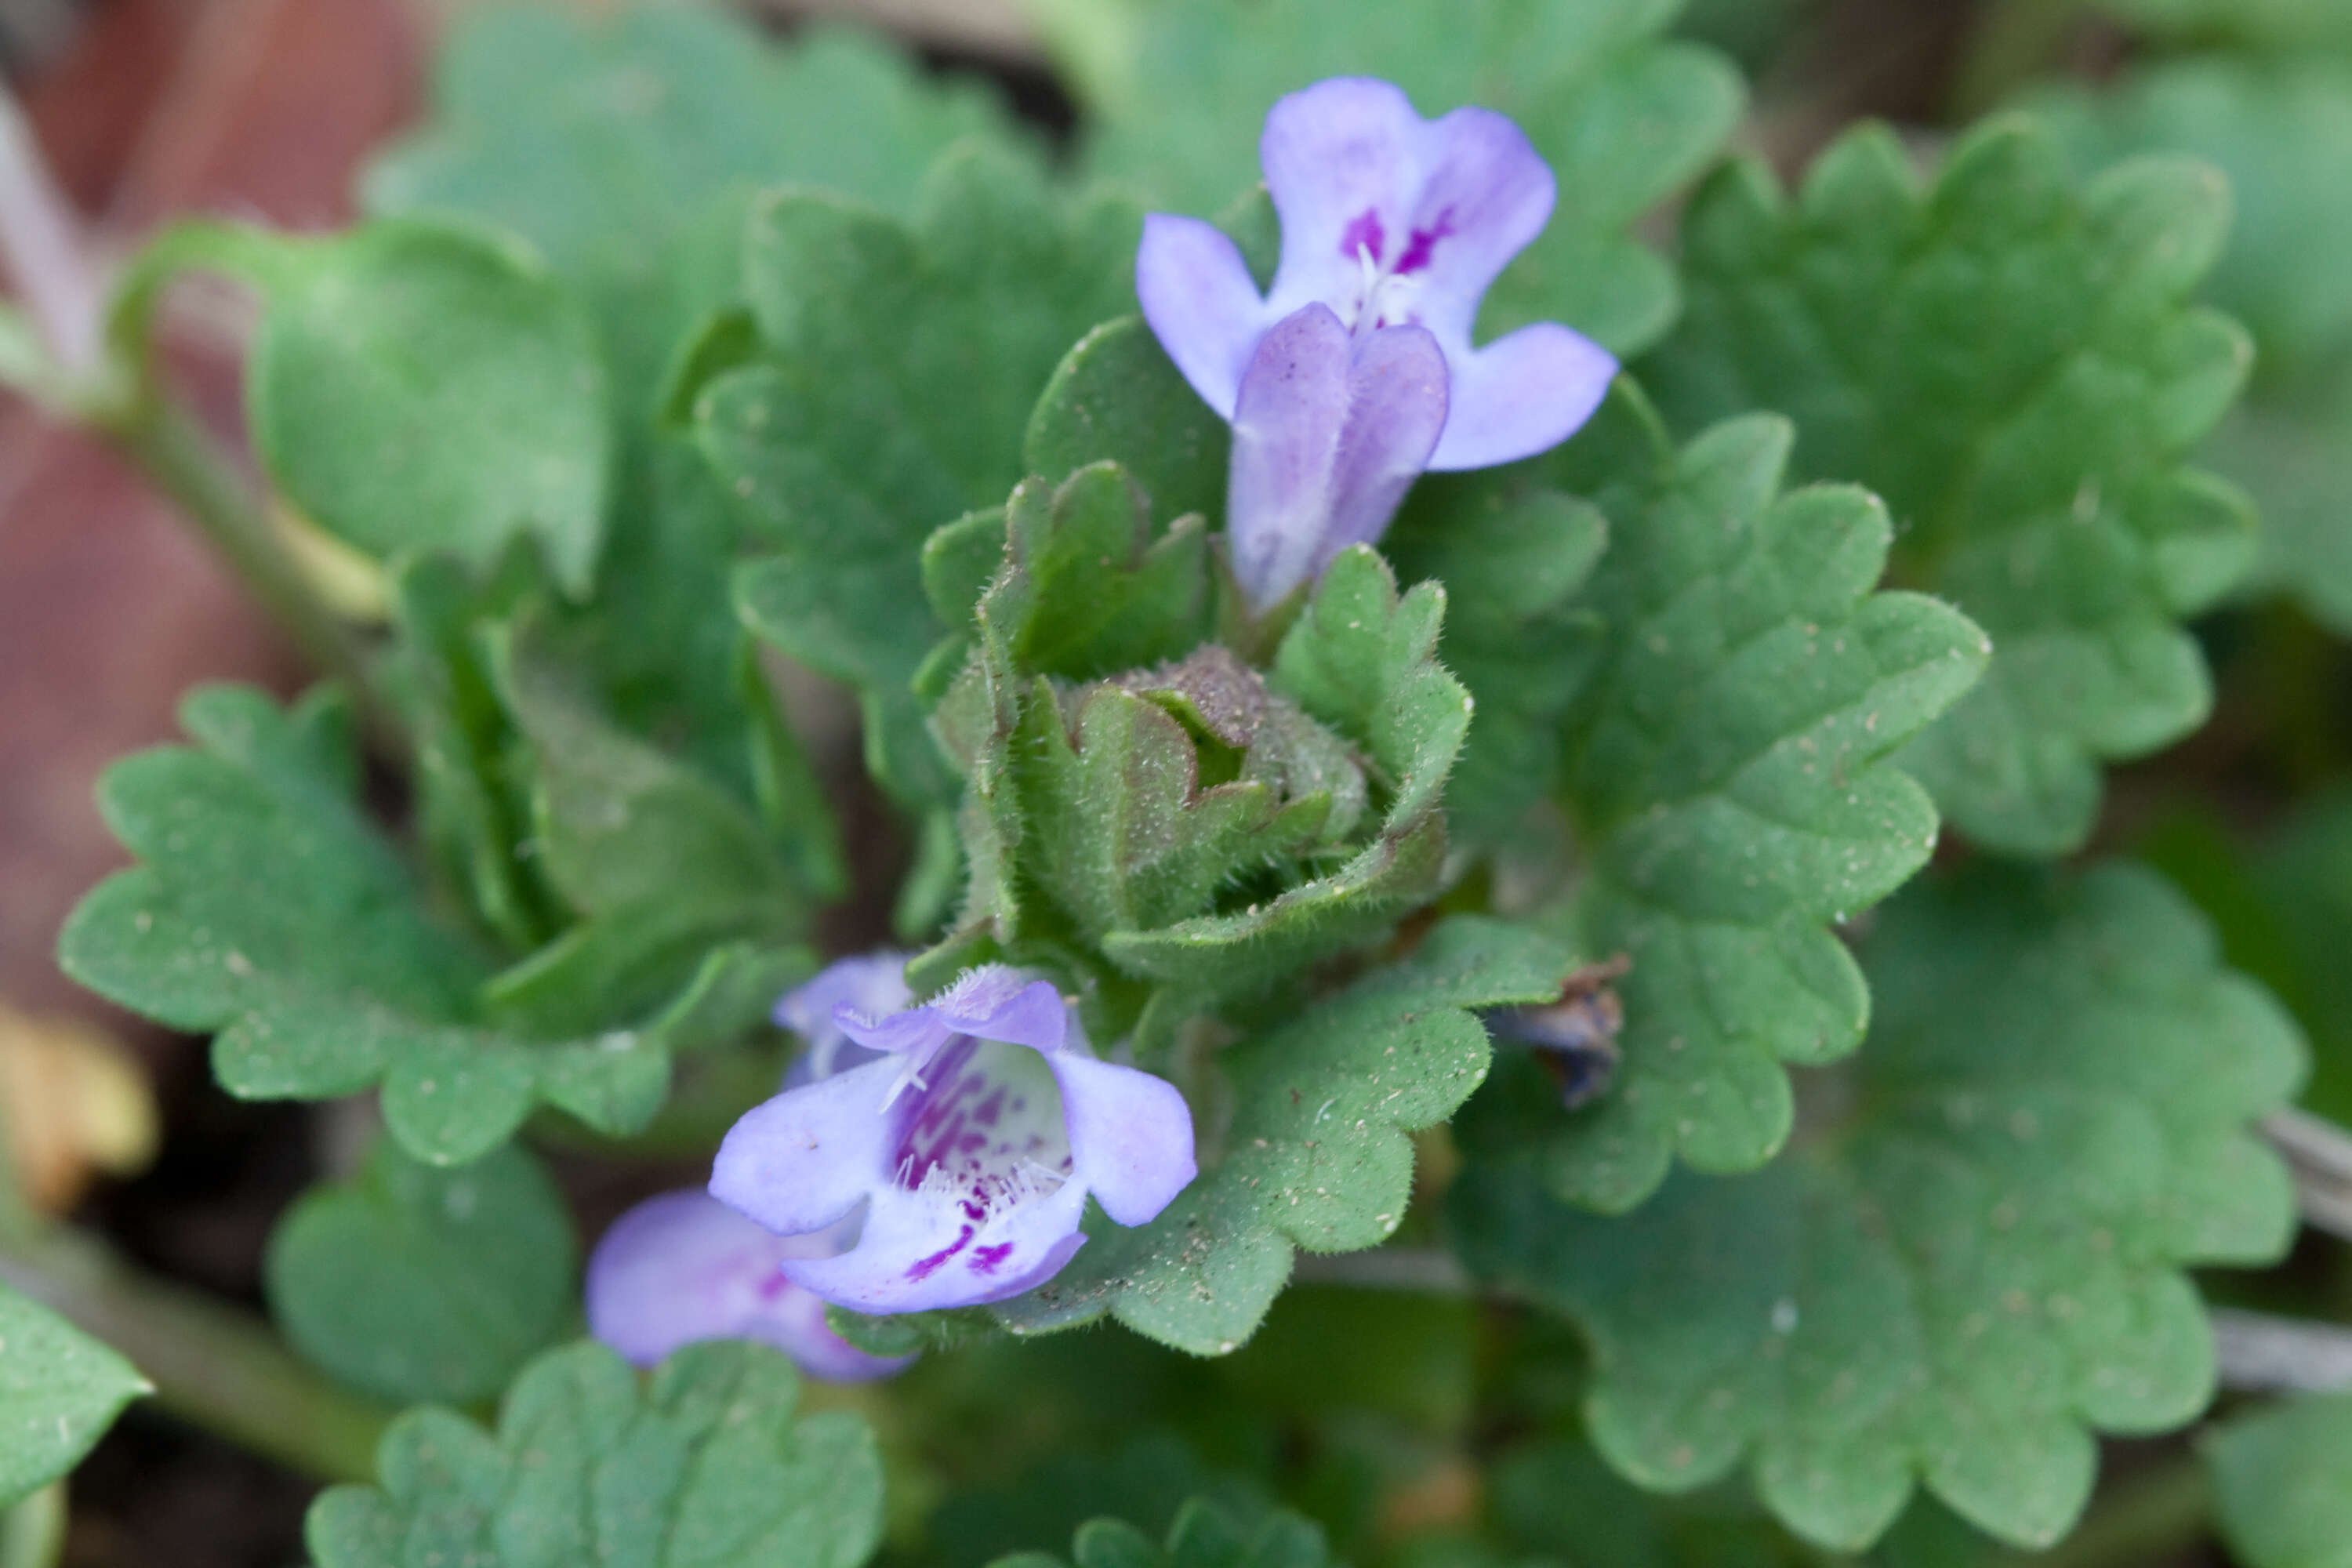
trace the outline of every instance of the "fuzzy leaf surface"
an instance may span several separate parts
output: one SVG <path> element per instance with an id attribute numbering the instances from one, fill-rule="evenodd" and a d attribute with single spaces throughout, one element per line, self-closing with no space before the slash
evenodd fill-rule
<path id="1" fill-rule="evenodd" d="M 1475 716 L 1445 796 L 1449 837 L 1460 845 L 1496 845 L 1517 827 L 1527 809 L 1558 791 L 1562 766 L 1559 735 L 1566 715 L 1598 661 L 1603 626 L 1582 594 L 1608 541 L 1608 520 L 1590 502 L 1528 479 L 1516 468 L 1500 480 L 1423 478 L 1383 546 L 1403 581 L 1433 581 L 1447 587 L 1449 620 L 1443 648 L 1446 667 L 1475 697 Z"/>
<path id="2" fill-rule="evenodd" d="M 1101 460 L 1117 461 L 1143 490 L 1155 515 L 1169 520 L 1196 512 L 1213 519 L 1223 515 L 1230 446 L 1230 427 L 1185 383 L 1140 317 L 1129 315 L 1104 323 L 1071 348 L 1034 408 L 1024 443 L 1026 466 L 1031 473 L 1058 477 Z"/>
<path id="3" fill-rule="evenodd" d="M 941 151 L 968 138 L 1011 149 L 1017 143 L 1009 118 L 985 88 L 923 73 L 898 51 L 855 31 L 817 26 L 781 47 L 726 12 L 694 6 L 636 6 L 593 17 L 547 6 L 468 11 L 454 27 L 435 65 L 430 121 L 380 157 L 366 174 L 362 198 L 372 212 L 446 214 L 486 220 L 526 237 L 595 307 L 635 412 L 681 336 L 738 294 L 736 235 L 753 192 L 785 184 L 835 190 L 893 214 L 909 210 L 923 175 Z"/>
<path id="4" fill-rule="evenodd" d="M 817 891 L 788 840 L 717 780 L 615 726 L 572 669 L 553 657 L 527 622 L 494 637 L 494 672 L 503 702 L 527 752 L 531 853 L 535 868 L 577 924 L 492 982 L 487 997 L 498 1016 L 541 1035 L 601 1028 L 616 1019 L 637 1016 L 676 994 L 715 946 L 735 940 L 782 946 L 802 932 Z"/>
<path id="5" fill-rule="evenodd" d="M 1839 485 L 1782 490 L 1792 433 L 1784 421 L 1760 415 L 1723 425 L 1597 498 L 1615 540 L 1583 601 L 1608 628 L 1599 664 L 1568 717 L 1564 797 L 1589 868 L 1567 918 L 1590 954 L 1625 953 L 1623 1058 L 1612 1093 L 1568 1118 L 1548 1093 L 1478 1108 L 1471 1136 L 1528 1148 L 1560 1196 L 1612 1212 L 1633 1206 L 1658 1185 L 1675 1155 L 1705 1171 L 1746 1170 L 1767 1161 L 1789 1135 L 1795 1112 L 1784 1063 L 1821 1063 L 1859 1045 L 1869 1012 L 1868 988 L 1832 925 L 1881 900 L 1927 861 L 1938 825 L 1926 793 L 1888 757 L 1969 688 L 1985 664 L 1984 635 L 1948 606 L 1915 594 L 1875 593 L 1892 531 L 1885 510 L 1864 491 Z"/>
<path id="6" fill-rule="evenodd" d="M 1537 6 L 1516 0 L 1477 0 L 1445 7 L 1366 7 L 1340 0 L 1118 0 L 1115 5 L 1042 5 L 1037 15 L 1099 125 L 1086 159 L 1090 170 L 1131 184 L 1166 210 L 1214 215 L 1260 177 L 1256 143 L 1265 112 L 1278 97 L 1327 76 L 1370 75 L 1399 83 L 1429 118 L 1473 102 L 1513 116 L 1553 169 L 1563 195 L 1548 230 L 1494 286 L 1483 320 L 1488 337 L 1539 319 L 1559 320 L 1622 353 L 1652 342 L 1669 326 L 1676 305 L 1673 269 L 1625 234 L 1633 221 L 1697 174 L 1720 149 L 1738 118 L 1743 96 L 1736 70 L 1708 47 L 1660 37 L 1681 6 L 1673 0 L 1581 0 Z"/>
<path id="7" fill-rule="evenodd" d="M 0 1284 L 0 1510 L 12 1506 L 69 1471 L 100 1438 L 127 1403 L 152 1391 L 150 1384 L 125 1358 L 13 1289 Z"/>
<path id="8" fill-rule="evenodd" d="M 380 1444 L 378 1487 L 335 1487 L 311 1505 L 304 1539 L 320 1568 L 379 1568 L 384 1564 L 467 1563 L 482 1568 L 565 1568 L 588 1562 L 617 1568 L 858 1568 L 878 1543 L 882 1491 L 881 1462 L 871 1432 L 857 1415 L 837 1411 L 793 1420 L 800 1379 L 781 1352 L 743 1342 L 709 1342 L 677 1351 L 645 1383 L 610 1350 L 588 1342 L 550 1352 L 531 1363 L 505 1397 L 495 1436 L 448 1410 L 425 1406 L 397 1420 Z"/>
<path id="9" fill-rule="evenodd" d="M 1401 595 L 1388 563 L 1368 547 L 1357 546 L 1335 558 L 1277 649 L 1265 688 L 1360 751 L 1384 796 L 1377 833 L 1339 867 L 1238 910 L 1202 914 L 1154 930 L 1112 932 L 1103 939 L 1103 951 L 1123 972 L 1201 999 L 1259 991 L 1317 960 L 1369 940 L 1433 889 L 1446 838 L 1441 804 L 1444 783 L 1462 748 L 1474 707 L 1467 692 L 1436 660 L 1435 648 L 1447 599 L 1441 586 L 1426 583 Z"/>
<path id="10" fill-rule="evenodd" d="M 814 668 L 856 685 L 866 711 L 868 765 L 893 793 L 912 805 L 951 800 L 954 781 L 930 745 L 911 686 L 919 665 L 942 631 L 926 602 L 919 564 L 923 542 L 940 523 L 999 503 L 1023 476 L 1023 439 L 1033 407 L 1067 351 L 1093 325 L 1130 308 L 1137 214 L 1117 200 L 1070 204 L 1020 162 L 966 151 L 944 159 L 929 179 L 911 226 L 829 195 L 773 194 L 756 205 L 745 248 L 744 285 L 761 342 L 756 357 L 702 385 L 692 397 L 698 438 L 714 468 L 756 521 L 773 552 L 738 577 L 738 606 L 756 633 Z"/>
<path id="11" fill-rule="evenodd" d="M 2352 240 L 2352 197 L 2330 173 L 2352 158 L 2352 62 L 2308 56 L 2264 61 L 2217 56 L 2142 67 L 2099 93 L 2057 90 L 2033 100 L 2084 164 L 2148 152 L 2183 153 L 2210 161 L 2229 177 L 2234 211 L 2230 244 L 2206 286 L 2207 297 L 2247 323 L 2261 353 L 2250 394 L 2221 424 L 2202 458 L 2255 497 L 2263 520 L 2259 585 L 2293 595 L 2339 634 L 2352 629 L 2352 531 L 2342 527 L 2346 494 L 2352 494 L 2352 280 L 2338 261 Z M 2352 9 L 2346 9 L 2346 37 L 2352 40 Z"/>
<path id="12" fill-rule="evenodd" d="M 2137 867 L 2111 864 L 2072 881 L 2002 868 L 1927 886 L 1889 906 L 1864 951 L 1877 1012 L 1868 1049 L 1814 1083 L 1804 1139 L 1768 1172 L 1731 1179 L 1680 1176 L 1634 1215 L 1602 1221 L 1553 1202 L 1527 1165 L 1478 1164 L 1450 1198 L 1459 1247 L 1475 1273 L 1573 1316 L 1591 1340 L 1597 1373 L 1585 1410 L 1596 1444 L 1619 1470 L 1648 1488 L 1682 1491 L 1748 1462 L 1765 1502 L 1799 1534 L 1843 1551 L 1866 1545 L 1895 1520 L 1917 1480 L 1976 1525 L 2021 1546 L 2046 1546 L 2071 1527 L 2095 1480 L 2097 1432 L 2159 1433 L 2192 1419 L 2213 1391 L 2213 1344 L 2188 1266 L 2268 1263 L 2294 1232 L 2294 1193 L 2283 1165 L 2250 1125 L 2293 1094 L 2303 1052 L 2294 1026 L 2264 991 L 2221 965 L 2211 931 L 2168 885 Z"/>
<path id="13" fill-rule="evenodd" d="M 1410 1196 L 1413 1150 L 1407 1133 L 1444 1121 L 1486 1074 L 1490 1053 L 1484 1027 L 1471 1009 L 1551 999 L 1575 961 L 1561 945 L 1535 931 L 1486 919 L 1463 916 L 1439 925 L 1409 959 L 1371 972 L 1343 992 L 1218 1054 L 1234 1117 L 1199 1178 L 1149 1226 L 1126 1229 L 1093 1215 L 1087 1246 L 1046 1286 L 990 1310 L 1014 1333 L 1035 1333 L 1087 1322 L 1108 1313 L 1142 1334 L 1196 1354 L 1225 1353 L 1251 1335 L 1287 1279 L 1297 1248 L 1332 1253 L 1377 1246 L 1397 1228 Z"/>
<path id="14" fill-rule="evenodd" d="M 378 1142 L 357 1178 L 314 1186 L 286 1212 L 272 1234 L 265 1267 L 272 1313 L 300 1353 L 346 1384 L 400 1402 L 468 1401 L 495 1396 L 531 1354 L 555 1341 L 572 1313 L 577 1250 L 563 1199 L 537 1160 L 518 1146 L 500 1147 L 471 1164 L 450 1169 L 422 1165 L 388 1139 Z"/>
<path id="15" fill-rule="evenodd" d="M 2250 1568 L 2346 1568 L 2352 1563 L 2352 1394 L 2308 1395 L 2231 1419 L 2208 1434 L 2202 1447 L 2215 1487 L 2221 1527 L 2237 1559 Z"/>
<path id="16" fill-rule="evenodd" d="M 2211 703 L 2206 666 L 2180 621 L 2230 587 L 2252 564 L 2254 533 L 2243 494 L 2181 460 L 2235 398 L 2252 358 L 2245 334 L 2225 316 L 2185 302 L 2217 255 L 2228 217 L 2227 186 L 2212 168 L 2173 158 L 2136 161 L 2077 186 L 2053 138 L 2024 120 L 1991 121 L 1962 140 L 1932 188 L 1922 190 L 1900 145 L 1880 127 L 1853 132 L 1819 157 L 1793 203 L 1757 164 L 1736 164 L 1711 179 L 1685 216 L 1687 317 L 1646 372 L 1670 415 L 1693 425 L 1745 408 L 1769 407 L 1797 421 L 1801 476 L 1860 480 L 1884 498 L 1900 524 L 1897 579 L 1949 597 L 1989 632 L 1997 650 L 1984 682 L 1905 755 L 1955 826 L 1988 847 L 2017 855 L 2056 856 L 2081 846 L 2097 813 L 2103 761 L 2143 755 L 2195 728 Z"/>
<path id="17" fill-rule="evenodd" d="M 341 705 L 319 694 L 285 711 L 250 689 L 202 688 L 184 702 L 181 721 L 197 744 L 152 750 L 119 762 L 100 781 L 100 805 L 112 830 L 141 863 L 105 880 L 79 905 L 59 940 L 67 973 L 117 1003 L 179 1030 L 215 1033 L 212 1065 L 224 1089 L 244 1099 L 334 1099 L 382 1083 L 386 1124 L 409 1152 L 433 1164 L 466 1163 L 505 1140 L 536 1102 L 551 1103 L 612 1134 L 635 1131 L 657 1110 L 667 1082 L 667 1038 L 661 1020 L 587 1039 L 531 1039 L 488 1026 L 475 994 L 492 970 L 481 950 L 427 917 L 410 871 L 357 806 L 358 763 Z"/>
<path id="18" fill-rule="evenodd" d="M 248 417 L 257 454 L 275 486 L 310 521 L 375 560 L 437 549 L 488 566 L 525 536 L 538 543 L 557 580 L 573 595 L 586 590 L 603 542 L 611 458 L 607 371 L 591 320 L 577 300 L 530 252 L 488 230 L 424 219 L 382 219 L 326 237 L 299 237 L 201 222 L 166 232 L 134 266 L 127 299 L 145 294 L 181 266 L 226 272 L 257 289 L 264 308 L 245 374 Z"/>

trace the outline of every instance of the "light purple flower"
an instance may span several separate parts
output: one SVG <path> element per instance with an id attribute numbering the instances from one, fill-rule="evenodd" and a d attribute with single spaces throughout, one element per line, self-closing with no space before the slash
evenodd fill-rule
<path id="1" fill-rule="evenodd" d="M 1606 351 L 1560 324 L 1538 322 L 1477 348 L 1471 332 L 1485 289 L 1547 224 L 1557 195 L 1553 174 L 1507 116 L 1467 106 L 1423 121 L 1400 88 L 1374 79 L 1339 77 L 1286 96 L 1269 111 L 1261 141 L 1262 169 L 1284 230 L 1281 259 L 1271 289 L 1263 298 L 1234 241 L 1200 219 L 1156 214 L 1147 217 L 1137 265 L 1137 291 L 1147 322 L 1193 388 L 1235 428 L 1226 530 L 1237 575 L 1258 607 L 1277 602 L 1349 544 L 1377 540 L 1418 472 L 1480 468 L 1526 458 L 1559 443 L 1591 417 L 1618 368 Z"/>
<path id="2" fill-rule="evenodd" d="M 880 1016 L 900 1010 L 913 999 L 903 975 L 908 953 L 884 950 L 866 956 L 837 960 L 808 982 L 783 995 L 773 1011 L 773 1022 L 803 1037 L 807 1047 L 789 1070 L 783 1085 L 787 1088 L 832 1076 L 837 1071 L 875 1060 L 877 1054 L 854 1043 L 835 1020 L 835 1010 L 845 1007 L 862 1016 Z"/>
<path id="3" fill-rule="evenodd" d="M 884 1359 L 860 1352 L 835 1334 L 825 1321 L 825 1301 L 786 1278 L 780 1267 L 788 1258 L 825 1256 L 838 1250 L 842 1238 L 829 1232 L 781 1237 L 698 1188 L 658 1194 L 633 1207 L 606 1231 L 589 1261 L 585 1306 L 591 1332 L 636 1365 L 651 1366 L 684 1344 L 710 1339 L 748 1338 L 782 1349 L 810 1376 L 836 1383 L 889 1376 L 914 1358 Z"/>
<path id="4" fill-rule="evenodd" d="M 724 1139 L 709 1191 L 779 1236 L 801 1236 L 845 1226 L 849 1244 L 834 1256 L 785 1258 L 780 1271 L 829 1302 L 877 1314 L 963 1306 L 1012 1297 L 1054 1276 L 1086 1241 L 1078 1226 L 1090 1194 L 1115 1223 L 1139 1226 L 1155 1217 L 1196 1175 L 1191 1115 L 1181 1092 L 1157 1077 L 1095 1058 L 1056 988 L 1000 965 L 972 970 L 929 1004 L 881 1016 L 837 1004 L 833 1018 L 851 1042 L 884 1056 L 782 1092 L 740 1119 Z"/>

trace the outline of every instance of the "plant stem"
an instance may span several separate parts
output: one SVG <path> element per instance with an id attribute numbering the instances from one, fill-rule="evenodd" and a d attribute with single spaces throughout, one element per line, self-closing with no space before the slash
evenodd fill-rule
<path id="1" fill-rule="evenodd" d="M 378 691 L 358 638 L 322 602 L 278 540 L 257 489 L 191 414 L 168 396 L 150 389 L 119 409 L 96 411 L 97 424 L 117 447 L 173 500 L 314 666 L 352 691 L 370 741 L 393 755 L 403 752 L 403 724 Z"/>
<path id="2" fill-rule="evenodd" d="M 2166 1560 L 2205 1536 L 2210 1531 L 2213 1503 L 2210 1482 L 2201 1460 L 2192 1454 L 2173 1458 L 2116 1486 L 2095 1503 L 2081 1525 L 2053 1551 L 2032 1559 L 2034 1568 L 2117 1568 Z"/>
<path id="3" fill-rule="evenodd" d="M 2230 1389 L 2244 1393 L 2318 1393 L 2352 1389 L 2352 1330 L 2332 1323 L 2217 1307 L 2211 1312 L 2221 1383 Z"/>
<path id="4" fill-rule="evenodd" d="M 394 1412 L 340 1387 L 299 1362 L 267 1327 L 243 1311 L 173 1283 L 142 1276 L 89 1237 L 61 1231 L 32 1243 L 12 1240 L 0 1254 L 0 1280 L 47 1306 L 127 1356 L 154 1385 L 161 1408 L 299 1472 L 330 1482 L 373 1479 L 376 1441 Z"/>
<path id="5" fill-rule="evenodd" d="M 173 498 L 315 667 L 353 691 L 369 740 L 394 755 L 403 751 L 400 720 L 374 688 L 361 643 L 323 602 L 280 542 L 261 494 L 194 418 L 168 393 L 153 361 L 152 319 L 176 256 L 150 254 L 124 279 L 109 321 L 105 282 L 90 259 L 76 216 L 58 190 L 12 96 L 0 86 L 0 256 L 44 340 L 51 364 L 22 390 L 100 431 Z M 213 225 L 189 247 L 198 255 L 236 247 L 235 234 Z"/>
<path id="6" fill-rule="evenodd" d="M 0 86 L 0 247 L 17 289 L 60 371 L 75 381 L 95 375 L 100 363 L 102 298 L 70 208 L 56 185 L 13 94 Z"/>
<path id="7" fill-rule="evenodd" d="M 2287 1161 L 2294 1179 L 2300 1212 L 2306 1224 L 2340 1238 L 2352 1239 L 2352 1133 L 2323 1118 L 2292 1107 L 2271 1114 L 2260 1124 L 2264 1135 Z"/>
<path id="8" fill-rule="evenodd" d="M 65 1484 L 61 1479 L 26 1498 L 0 1516 L 0 1568 L 56 1568 L 62 1559 L 68 1520 Z"/>

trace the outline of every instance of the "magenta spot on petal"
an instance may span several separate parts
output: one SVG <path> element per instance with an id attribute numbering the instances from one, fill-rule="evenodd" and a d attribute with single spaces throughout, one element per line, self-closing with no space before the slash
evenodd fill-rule
<path id="1" fill-rule="evenodd" d="M 1436 244 L 1455 233 L 1453 225 L 1454 207 L 1449 205 L 1441 211 L 1433 226 L 1427 229 L 1414 228 L 1411 231 L 1407 247 L 1400 257 L 1394 269 L 1396 275 L 1404 276 L 1427 268 L 1431 264 Z"/>
<path id="2" fill-rule="evenodd" d="M 919 1282 L 927 1279 L 970 1243 L 975 1233 L 973 1226 L 967 1224 L 962 1226 L 956 1240 L 947 1247 L 919 1261 L 906 1272 L 908 1280 Z"/>
<path id="3" fill-rule="evenodd" d="M 989 1095 L 987 1099 L 971 1112 L 972 1120 L 985 1127 L 994 1127 L 1000 1120 L 1005 1097 L 1004 1090 L 1000 1087 Z"/>
<path id="4" fill-rule="evenodd" d="M 790 1288 L 790 1281 L 781 1272 L 772 1274 L 761 1280 L 758 1288 L 757 1294 L 763 1302 L 772 1303 Z"/>
<path id="5" fill-rule="evenodd" d="M 1006 1243 L 975 1248 L 969 1266 L 973 1272 L 985 1275 L 993 1273 L 1013 1249 L 1015 1244 Z"/>
<path id="6" fill-rule="evenodd" d="M 956 1148 L 961 1152 L 974 1152 L 985 1147 L 988 1141 L 984 1133 L 973 1132 L 963 1135 L 957 1141 Z"/>
<path id="7" fill-rule="evenodd" d="M 1360 250 L 1366 251 L 1376 265 L 1382 259 L 1385 235 L 1376 209 L 1368 208 L 1347 225 L 1341 238 L 1340 250 L 1343 256 L 1353 260 Z"/>

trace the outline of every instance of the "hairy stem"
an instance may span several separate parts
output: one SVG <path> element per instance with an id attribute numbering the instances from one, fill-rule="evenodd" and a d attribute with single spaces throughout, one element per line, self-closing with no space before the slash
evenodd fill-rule
<path id="1" fill-rule="evenodd" d="M 394 1412 L 340 1387 L 299 1362 L 266 1326 L 243 1311 L 173 1283 L 143 1276 L 89 1237 L 60 1231 L 35 1242 L 11 1238 L 0 1253 L 0 1280 L 47 1306 L 123 1354 L 153 1384 L 161 1408 L 303 1474 L 331 1482 L 373 1479 L 376 1441 Z"/>
<path id="2" fill-rule="evenodd" d="M 378 691 L 360 641 L 321 600 L 278 539 L 256 488 L 190 413 L 166 396 L 150 391 L 121 409 L 100 413 L 99 424 L 119 449 L 142 469 L 182 510 L 310 662 L 354 693 L 370 741 L 391 754 L 399 753 L 403 728 L 398 716 Z"/>

